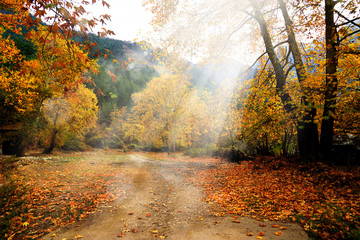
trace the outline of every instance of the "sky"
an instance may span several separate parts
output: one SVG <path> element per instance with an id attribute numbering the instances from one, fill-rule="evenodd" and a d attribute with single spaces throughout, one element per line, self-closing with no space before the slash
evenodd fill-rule
<path id="1" fill-rule="evenodd" d="M 153 15 L 148 11 L 142 5 L 143 0 L 106 0 L 106 2 L 110 4 L 110 8 L 104 7 L 99 2 L 94 5 L 90 5 L 86 6 L 86 10 L 93 13 L 95 17 L 105 13 L 111 16 L 111 21 L 105 27 L 105 28 L 113 31 L 117 35 L 109 37 L 121 40 L 134 41 L 132 40 L 137 39 L 142 40 L 147 34 L 151 29 L 150 22 Z"/>

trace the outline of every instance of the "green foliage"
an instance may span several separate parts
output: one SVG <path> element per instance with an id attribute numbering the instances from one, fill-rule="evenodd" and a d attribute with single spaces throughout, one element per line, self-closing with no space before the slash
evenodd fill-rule
<path id="1" fill-rule="evenodd" d="M 100 72 L 92 77 L 96 86 L 95 88 L 92 84 L 88 84 L 88 87 L 93 89 L 95 93 L 100 89 L 103 94 L 98 94 L 98 98 L 100 110 L 99 122 L 108 125 L 111 123 L 110 119 L 110 115 L 114 108 L 115 107 L 119 109 L 125 106 L 131 106 L 131 97 L 134 92 L 138 92 L 144 88 L 146 83 L 155 76 L 157 75 L 156 71 L 152 68 L 148 66 L 142 66 L 138 69 L 129 70 L 121 69 L 114 67 L 110 61 L 106 61 L 100 64 L 99 71 Z M 108 73 L 108 70 L 113 73 L 117 77 L 115 82 Z"/>
<path id="2" fill-rule="evenodd" d="M 206 146 L 202 148 L 195 148 L 197 147 L 189 148 L 184 152 L 184 153 L 189 156 L 193 157 L 210 156 L 215 152 L 215 147 L 213 146 Z"/>
<path id="3" fill-rule="evenodd" d="M 87 147 L 84 141 L 83 137 L 74 134 L 70 134 L 68 135 L 67 135 L 61 148 L 64 150 L 71 151 L 83 151 L 87 149 Z"/>
<path id="4" fill-rule="evenodd" d="M 24 34 L 28 31 L 23 31 L 23 34 L 17 34 L 13 32 L 7 31 L 3 34 L 4 39 L 5 38 L 10 37 L 14 42 L 16 46 L 20 51 L 21 55 L 25 57 L 26 60 L 35 59 L 36 57 L 36 52 L 37 52 L 36 48 L 32 42 L 25 39 Z"/>

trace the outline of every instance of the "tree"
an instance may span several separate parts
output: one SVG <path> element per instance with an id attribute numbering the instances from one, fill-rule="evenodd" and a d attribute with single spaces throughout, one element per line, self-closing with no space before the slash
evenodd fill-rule
<path id="1" fill-rule="evenodd" d="M 204 48 L 204 44 L 210 42 L 208 52 L 198 54 L 206 57 L 232 53 L 226 51 L 226 47 L 231 45 L 233 53 L 237 52 L 236 39 L 244 39 L 247 29 L 243 26 L 248 26 L 248 29 L 254 29 L 251 23 L 255 20 L 259 27 L 264 48 L 264 52 L 259 59 L 267 56 L 272 66 L 276 81 L 276 93 L 280 98 L 287 112 L 297 124 L 298 149 L 304 159 L 315 161 L 319 160 L 319 151 L 327 159 L 331 150 L 332 140 L 334 136 L 334 124 L 336 104 L 339 96 L 337 87 L 338 83 L 336 76 L 339 70 L 338 66 L 339 50 L 343 49 L 353 53 L 359 52 L 356 48 L 349 49 L 349 37 L 354 37 L 359 33 L 356 21 L 358 17 L 358 5 L 351 1 L 325 1 L 323 5 L 320 1 L 286 1 L 281 0 L 271 1 L 233 1 L 225 3 L 212 1 L 208 2 L 196 13 L 185 3 L 158 0 L 146 2 L 157 15 L 154 19 L 154 23 L 163 28 L 167 25 L 171 27 L 173 22 L 180 26 L 169 34 L 167 49 L 175 48 L 184 52 L 183 56 L 188 57 L 191 53 Z M 316 45 L 321 45 L 326 38 L 326 72 L 322 80 L 315 77 L 314 71 L 321 71 L 322 64 L 320 59 L 315 60 L 317 56 L 322 54 L 311 50 L 311 48 L 321 49 Z M 291 79 L 297 79 L 298 87 L 296 92 L 289 89 Z M 313 37 L 313 43 L 307 50 L 304 44 L 299 42 L 298 36 L 301 42 Z M 336 24 L 330 14 L 338 13 L 338 23 Z M 317 79 L 325 83 L 321 88 L 313 79 Z M 320 121 L 321 123 L 321 136 L 319 140 Z M 183 26 L 181 22 L 186 22 L 189 26 Z M 183 33 L 192 35 L 188 39 Z M 322 31 L 326 29 L 325 39 Z M 323 103 L 319 103 L 319 97 L 322 98 Z M 263 46 L 254 44 L 258 49 Z M 196 7 L 202 4 L 197 2 Z M 342 7 L 335 8 L 336 4 Z M 185 18 L 192 16 L 191 20 Z M 297 75 L 291 75 L 294 71 Z M 208 30 L 204 30 L 206 25 Z M 169 28 L 164 28 L 170 32 Z"/>
<path id="2" fill-rule="evenodd" d="M 65 0 L 48 0 L 44 1 L 22 0 L 1 1 L 0 8 L 0 47 L 2 51 L 2 60 L 0 72 L 0 100 L 5 106 L 1 108 L 1 114 L 12 113 L 9 117 L 5 121 L 23 123 L 23 139 L 20 145 L 18 155 L 23 154 L 33 134 L 30 134 L 36 126 L 40 115 L 43 102 L 47 99 L 59 96 L 78 84 L 84 81 L 84 76 L 82 72 L 88 69 L 94 69 L 94 64 L 87 55 L 96 44 L 89 41 L 88 33 L 99 23 L 105 24 L 111 17 L 106 14 L 90 19 L 83 18 L 87 13 L 83 6 L 91 3 L 88 1 L 77 2 Z M 25 39 L 33 43 L 37 50 L 37 60 L 29 60 L 21 56 L 12 39 L 2 37 L 6 31 L 21 35 L 25 33 Z M 113 34 L 113 32 L 103 28 L 97 34 L 102 37 Z M 81 43 L 72 41 L 76 35 L 86 40 Z M 100 1 L 93 0 L 91 4 L 100 2 L 105 6 L 110 7 L 104 0 Z"/>
<path id="3" fill-rule="evenodd" d="M 288 39 L 286 40 L 289 46 L 289 52 L 293 57 L 294 61 L 294 65 L 289 67 L 289 71 L 293 67 L 295 67 L 299 83 L 301 87 L 302 94 L 301 98 L 306 110 L 298 123 L 298 143 L 299 151 L 303 158 L 314 161 L 318 159 L 318 145 L 319 145 L 317 125 L 314 121 L 316 114 L 316 110 L 313 106 L 311 98 L 308 92 L 303 86 L 306 79 L 306 73 L 302 58 L 295 36 L 290 18 L 285 4 L 282 0 L 278 0 L 285 24 Z M 266 49 L 266 51 L 273 66 L 276 77 L 276 85 L 277 91 L 284 105 L 285 110 L 295 116 L 295 112 L 299 111 L 295 107 L 291 102 L 292 100 L 290 95 L 285 91 L 286 77 L 287 79 L 286 70 L 282 65 L 280 59 L 279 59 L 269 32 L 265 20 L 257 2 L 249 1 L 251 4 L 254 11 L 254 16 L 259 24 Z"/>
<path id="4" fill-rule="evenodd" d="M 44 151 L 44 153 L 51 153 L 54 148 L 55 148 L 57 135 L 60 135 L 58 142 L 60 146 L 64 144 L 65 139 L 68 135 L 75 136 L 82 138 L 91 127 L 95 126 L 97 119 L 97 111 L 98 111 L 96 95 L 82 84 L 80 84 L 74 91 L 65 96 L 56 98 L 48 99 L 44 105 L 44 115 L 52 129 L 49 146 Z"/>
<path id="5" fill-rule="evenodd" d="M 348 47 L 345 41 L 359 33 L 360 29 L 360 25 L 356 22 L 360 17 L 355 15 L 359 1 L 345 1 L 341 3 L 343 12 L 338 11 L 335 7 L 341 2 L 330 0 L 325 0 L 325 21 L 326 29 L 325 33 L 326 45 L 326 73 L 325 96 L 322 125 L 321 126 L 321 151 L 324 156 L 329 157 L 332 150 L 332 147 L 334 135 L 334 123 L 337 101 L 339 80 L 337 75 L 338 71 L 339 60 L 341 52 L 341 45 L 345 43 Z M 356 48 L 349 49 L 344 53 L 360 54 L 360 53 Z M 350 11 L 350 17 L 344 16 L 344 11 Z M 341 20 L 336 23 L 335 15 L 336 13 Z M 355 31 L 353 27 L 353 26 L 355 26 Z"/>

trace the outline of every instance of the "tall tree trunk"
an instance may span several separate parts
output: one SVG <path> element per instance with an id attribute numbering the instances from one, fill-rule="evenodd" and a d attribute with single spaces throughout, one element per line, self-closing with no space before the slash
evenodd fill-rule
<path id="1" fill-rule="evenodd" d="M 51 138 L 49 147 L 44 150 L 43 153 L 48 154 L 50 154 L 55 147 L 56 146 L 55 142 L 56 138 L 56 135 L 58 131 L 56 128 L 57 121 L 59 116 L 59 112 L 57 110 L 54 120 L 54 128 Z"/>
<path id="2" fill-rule="evenodd" d="M 43 153 L 46 154 L 50 154 L 52 152 L 56 145 L 55 143 L 56 137 L 56 135 L 58 131 L 59 130 L 55 129 L 54 130 L 51 137 L 51 141 L 49 147 L 44 150 Z"/>
<path id="3" fill-rule="evenodd" d="M 286 30 L 288 35 L 288 41 L 289 47 L 294 59 L 295 67 L 299 82 L 301 87 L 302 95 L 301 99 L 303 107 L 305 105 L 305 110 L 301 120 L 298 123 L 298 143 L 299 151 L 302 157 L 307 160 L 314 161 L 318 161 L 319 143 L 319 135 L 317 125 L 314 121 L 315 116 L 316 118 L 317 110 L 313 106 L 313 100 L 309 90 L 304 86 L 304 82 L 306 79 L 306 71 L 293 29 L 292 22 L 290 18 L 287 10 L 286 5 L 283 0 L 278 0 L 286 26 Z"/>
<path id="4" fill-rule="evenodd" d="M 325 18 L 326 30 L 325 34 L 326 40 L 326 72 L 325 95 L 325 99 L 321 131 L 320 144 L 321 152 L 323 156 L 326 160 L 330 160 L 331 156 L 334 133 L 334 115 L 336 108 L 336 96 L 338 84 L 338 80 L 336 74 L 337 72 L 338 62 L 337 45 L 338 47 L 336 27 L 334 20 L 334 8 L 336 3 L 332 0 L 325 0 Z"/>
<path id="5" fill-rule="evenodd" d="M 286 77 L 285 72 L 276 53 L 272 40 L 265 21 L 256 1 L 249 1 L 253 8 L 255 17 L 259 24 L 262 36 L 265 44 L 266 51 L 273 66 L 275 73 L 277 94 L 280 96 L 281 100 L 284 105 L 284 109 L 293 116 L 298 109 L 291 102 L 291 96 L 285 92 Z M 307 109 L 301 120 L 299 120 L 297 129 L 298 135 L 298 143 L 300 155 L 306 160 L 315 161 L 317 160 L 319 143 L 318 136 L 317 126 L 313 121 L 316 114 L 316 109 Z M 295 66 L 299 80 L 302 83 L 305 79 L 305 70 L 297 44 L 290 19 L 287 12 L 286 7 L 283 1 L 279 1 L 284 18 L 286 23 L 286 27 L 288 35 L 288 42 L 295 61 Z M 304 93 L 302 100 L 304 105 L 308 106 L 308 101 L 306 95 Z"/>

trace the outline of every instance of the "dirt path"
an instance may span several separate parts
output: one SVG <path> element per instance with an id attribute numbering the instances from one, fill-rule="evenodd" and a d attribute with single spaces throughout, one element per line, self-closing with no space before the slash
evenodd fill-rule
<path id="1" fill-rule="evenodd" d="M 255 239 L 261 231 L 265 234 L 261 239 L 294 239 L 307 239 L 307 235 L 300 226 L 292 223 L 264 222 L 265 227 L 259 227 L 260 222 L 250 218 L 238 217 L 235 222 L 231 215 L 222 217 L 216 216 L 210 211 L 210 207 L 202 201 L 202 192 L 196 187 L 185 180 L 182 171 L 188 171 L 194 166 L 185 162 L 166 161 L 154 160 L 138 155 L 130 155 L 128 159 L 118 164 L 113 164 L 114 167 L 119 167 L 128 172 L 132 179 L 128 185 L 122 186 L 127 193 L 124 197 L 115 201 L 110 205 L 103 206 L 95 213 L 85 220 L 59 229 L 45 236 L 44 239 L 62 240 L 67 239 L 109 240 L 114 239 L 172 239 L 176 240 L 195 239 Z M 280 229 L 271 227 L 272 223 L 278 224 L 287 228 L 280 237 L 273 234 Z M 250 232 L 254 233 L 253 237 L 246 236 Z M 212 167 L 207 165 L 197 167 Z"/>

